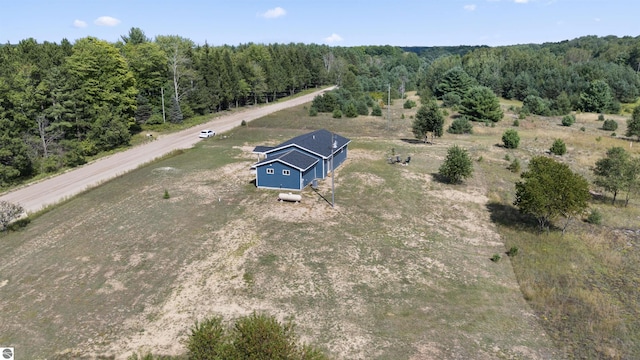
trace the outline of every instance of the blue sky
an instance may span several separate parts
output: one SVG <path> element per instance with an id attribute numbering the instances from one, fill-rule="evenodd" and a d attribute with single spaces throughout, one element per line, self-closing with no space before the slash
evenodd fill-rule
<path id="1" fill-rule="evenodd" d="M 0 41 L 12 43 L 31 37 L 40 42 L 49 41 L 58 43 L 64 38 L 72 41 L 89 35 L 114 43 L 132 27 L 140 27 L 150 39 L 160 35 L 180 35 L 202 45 L 205 41 L 212 45 L 252 43 L 313 43 L 337 46 L 380 45 L 408 46 L 505 45 L 529 43 L 557 42 L 587 35 L 639 36 L 640 30 L 636 17 L 640 14 L 640 1 L 634 0 L 353 0 L 225 0 L 14 0 L 5 0 L 2 5 L 2 19 L 0 23 Z"/>

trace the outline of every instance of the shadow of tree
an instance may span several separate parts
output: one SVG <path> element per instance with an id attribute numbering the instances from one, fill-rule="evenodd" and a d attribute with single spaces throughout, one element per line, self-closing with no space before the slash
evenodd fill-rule
<path id="1" fill-rule="evenodd" d="M 537 219 L 531 215 L 523 214 L 514 206 L 497 202 L 489 202 L 486 206 L 490 213 L 490 218 L 493 223 L 514 229 L 527 231 L 530 232 L 541 233 Z M 556 227 L 551 226 L 550 231 Z"/>
<path id="2" fill-rule="evenodd" d="M 406 143 L 413 144 L 431 144 L 430 142 L 426 142 L 422 140 L 416 139 L 401 138 L 400 140 Z"/>
<path id="3" fill-rule="evenodd" d="M 457 185 L 455 184 L 450 183 L 448 178 L 444 176 L 439 173 L 431 173 L 432 179 L 437 182 L 439 183 L 453 185 Z"/>

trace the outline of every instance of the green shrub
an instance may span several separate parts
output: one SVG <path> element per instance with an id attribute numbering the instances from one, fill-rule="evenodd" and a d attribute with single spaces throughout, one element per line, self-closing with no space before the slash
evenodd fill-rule
<path id="1" fill-rule="evenodd" d="M 373 104 L 375 105 L 372 108 L 371 116 L 382 116 L 382 111 L 381 107 L 377 104 Z"/>
<path id="2" fill-rule="evenodd" d="M 586 220 L 586 222 L 591 223 L 589 224 L 600 225 L 602 222 L 602 214 L 596 209 L 592 209 L 589 214 Z"/>
<path id="3" fill-rule="evenodd" d="M 332 114 L 333 118 L 342 118 L 342 111 L 340 109 L 336 108 L 337 109 L 334 109 Z"/>
<path id="4" fill-rule="evenodd" d="M 514 173 L 519 173 L 521 169 L 521 166 L 519 161 L 517 158 L 513 158 L 515 159 L 508 165 L 507 169 Z"/>
<path id="5" fill-rule="evenodd" d="M 246 120 L 242 120 L 240 125 L 243 127 L 247 126 L 247 124 Z"/>
<path id="6" fill-rule="evenodd" d="M 224 326 L 220 317 L 214 317 L 195 324 L 187 340 L 188 358 L 194 360 L 217 359 L 280 359 L 303 360 L 322 360 L 328 358 L 318 350 L 305 345 L 298 345 L 298 339 L 294 331 L 294 325 L 290 323 L 282 324 L 271 316 L 254 314 L 238 319 L 233 327 L 229 328 Z"/>
<path id="7" fill-rule="evenodd" d="M 514 246 L 512 246 L 506 253 L 508 257 L 513 257 L 517 255 L 519 250 L 518 247 Z"/>
<path id="8" fill-rule="evenodd" d="M 561 156 L 565 154 L 566 152 L 566 146 L 563 140 L 561 139 L 556 139 L 552 145 L 549 151 L 553 154 Z"/>
<path id="9" fill-rule="evenodd" d="M 403 105 L 403 108 L 406 109 L 410 109 L 414 107 L 416 107 L 416 102 L 412 100 L 406 100 Z"/>
<path id="10" fill-rule="evenodd" d="M 562 125 L 568 127 L 574 124 L 576 120 L 575 115 L 567 115 L 562 118 Z"/>
<path id="11" fill-rule="evenodd" d="M 605 119 L 604 114 L 599 114 L 597 120 L 600 121 L 604 121 Z"/>
<path id="12" fill-rule="evenodd" d="M 585 132 L 586 130 L 586 129 L 584 126 L 580 128 L 580 131 Z"/>
<path id="13" fill-rule="evenodd" d="M 519 127 L 519 120 L 517 119 L 516 118 L 513 122 L 513 126 L 515 127 Z"/>
<path id="14" fill-rule="evenodd" d="M 471 134 L 473 131 L 473 126 L 471 122 L 466 117 L 462 116 L 463 117 L 456 118 L 452 123 L 447 130 L 447 132 L 454 134 Z"/>
<path id="15" fill-rule="evenodd" d="M 513 149 L 517 148 L 519 145 L 520 138 L 518 132 L 512 129 L 508 129 L 503 133 L 502 138 L 503 143 L 506 148 Z"/>
<path id="16" fill-rule="evenodd" d="M 164 192 L 163 199 L 169 199 L 170 197 L 168 190 L 165 189 Z"/>
<path id="17" fill-rule="evenodd" d="M 357 102 L 357 109 L 358 115 L 366 116 L 369 115 L 369 108 L 365 99 L 362 99 Z"/>
<path id="18" fill-rule="evenodd" d="M 492 261 L 496 263 L 500 261 L 501 260 L 501 256 L 499 254 L 495 254 L 489 259 Z"/>
<path id="19" fill-rule="evenodd" d="M 354 118 L 358 116 L 358 111 L 355 102 L 351 101 L 349 101 L 344 107 L 344 115 L 349 118 Z"/>
<path id="20" fill-rule="evenodd" d="M 312 106 L 309 109 L 309 116 L 314 117 L 318 115 L 318 111 L 316 107 Z"/>
<path id="21" fill-rule="evenodd" d="M 606 119 L 608 120 L 605 120 L 602 126 L 602 130 L 611 131 L 613 131 L 617 130 L 618 126 L 618 124 L 615 120 L 611 119 Z"/>

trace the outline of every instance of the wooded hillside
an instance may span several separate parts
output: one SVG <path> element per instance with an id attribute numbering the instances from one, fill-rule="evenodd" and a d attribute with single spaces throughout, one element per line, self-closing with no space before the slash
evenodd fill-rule
<path id="1" fill-rule="evenodd" d="M 388 46 L 332 47 L 313 44 L 243 44 L 236 46 L 220 46 L 200 45 L 180 36 L 159 36 L 154 39 L 147 38 L 141 29 L 133 28 L 119 42 L 111 43 L 89 37 L 71 43 L 64 38 L 60 43 L 39 43 L 32 38 L 0 47 L 0 187 L 7 187 L 36 175 L 83 164 L 89 156 L 129 144 L 131 136 L 146 127 L 167 122 L 179 123 L 187 118 L 226 110 L 231 108 L 270 102 L 307 88 L 331 84 L 341 85 L 344 94 L 356 100 L 391 89 L 392 98 L 401 98 L 405 91 L 420 90 L 443 98 L 448 87 L 483 85 L 489 87 L 499 96 L 523 101 L 529 112 L 544 114 L 565 114 L 573 110 L 619 113 L 621 103 L 635 102 L 640 94 L 640 37 L 586 37 L 558 43 L 501 47 L 471 47 L 403 48 Z"/>

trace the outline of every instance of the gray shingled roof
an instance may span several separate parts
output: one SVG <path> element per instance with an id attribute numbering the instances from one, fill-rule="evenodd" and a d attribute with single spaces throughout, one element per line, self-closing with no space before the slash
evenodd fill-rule
<path id="1" fill-rule="evenodd" d="M 260 165 L 277 161 L 280 161 L 301 171 L 305 171 L 319 161 L 315 158 L 307 155 L 297 150 L 291 150 L 277 157 L 273 158 L 268 158 L 261 161 L 253 165 L 254 168 Z"/>
<path id="2" fill-rule="evenodd" d="M 275 147 L 272 149 L 278 149 L 294 144 L 326 158 L 330 157 L 332 152 L 332 134 L 336 143 L 336 150 L 341 148 L 350 142 L 350 139 L 332 133 L 324 129 L 320 129 L 309 133 L 298 136 L 286 141 Z"/>

